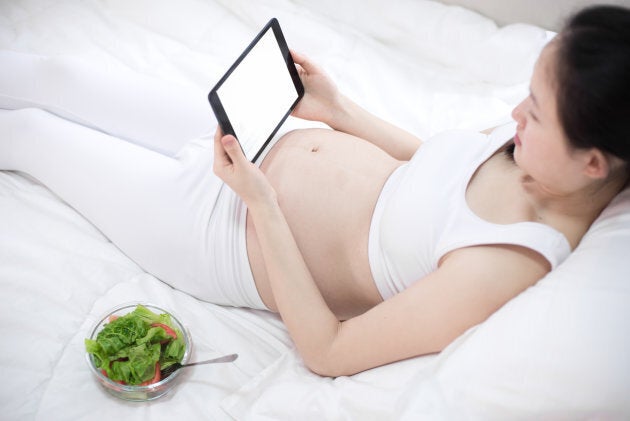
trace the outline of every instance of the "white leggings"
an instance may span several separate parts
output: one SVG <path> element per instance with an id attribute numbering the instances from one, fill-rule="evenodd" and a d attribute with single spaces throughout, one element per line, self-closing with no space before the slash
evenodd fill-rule
<path id="1" fill-rule="evenodd" d="M 247 257 L 245 237 L 245 205 L 212 171 L 214 129 L 216 122 L 203 92 L 146 78 L 121 68 L 97 68 L 71 58 L 51 58 L 11 52 L 0 52 L 0 170 L 22 171 L 39 180 L 91 222 L 127 255 L 145 270 L 176 288 L 213 303 L 254 308 L 265 308 L 256 289 Z"/>

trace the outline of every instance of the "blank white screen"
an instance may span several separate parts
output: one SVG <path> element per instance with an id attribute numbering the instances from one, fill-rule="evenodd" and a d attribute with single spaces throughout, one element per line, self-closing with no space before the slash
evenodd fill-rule
<path id="1" fill-rule="evenodd" d="M 248 159 L 251 160 L 285 115 L 298 97 L 297 93 L 272 29 L 270 27 L 260 40 L 225 81 L 217 90 L 217 94 L 229 119 L 236 136 Z"/>

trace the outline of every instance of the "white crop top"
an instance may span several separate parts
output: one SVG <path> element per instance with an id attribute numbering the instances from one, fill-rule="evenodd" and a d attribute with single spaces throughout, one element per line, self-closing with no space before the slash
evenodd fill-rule
<path id="1" fill-rule="evenodd" d="M 488 244 L 506 244 L 519 245 L 535 250 L 547 259 L 553 269 L 566 258 L 571 251 L 569 243 L 564 235 L 550 226 L 533 222 L 523 222 L 512 224 L 497 224 L 486 221 L 475 215 L 466 202 L 466 189 L 476 169 L 509 140 L 515 133 L 514 123 L 497 128 L 488 136 L 480 133 L 461 131 L 450 131 L 432 138 L 421 146 L 410 161 L 397 168 L 387 180 L 377 202 L 371 224 L 368 250 L 370 267 L 378 289 L 384 299 L 389 298 L 435 270 L 441 257 L 453 250 L 468 246 Z"/>

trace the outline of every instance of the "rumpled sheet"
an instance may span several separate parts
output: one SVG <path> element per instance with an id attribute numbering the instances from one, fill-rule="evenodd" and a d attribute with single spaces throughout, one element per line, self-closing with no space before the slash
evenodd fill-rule
<path id="1" fill-rule="evenodd" d="M 104 419 L 147 420 L 197 419 L 423 419 L 503 418 L 511 409 L 492 410 L 497 392 L 484 388 L 491 395 L 467 402 L 468 408 L 457 405 L 459 396 L 445 389 L 437 373 L 477 331 L 474 327 L 438 355 L 425 356 L 336 379 L 317 377 L 304 367 L 278 317 L 268 312 L 222 307 L 200 301 L 167 286 L 138 267 L 82 217 L 36 181 L 18 173 L 0 172 L 0 290 L 2 294 L 0 333 L 2 348 L 0 393 L 1 419 L 84 420 Z M 268 19 L 278 17 L 290 47 L 307 54 L 327 70 L 345 93 L 376 114 L 424 138 L 448 128 L 483 130 L 508 120 L 511 108 L 527 94 L 528 80 L 536 55 L 553 34 L 525 24 L 498 28 L 492 21 L 468 10 L 429 1 L 385 1 L 227 0 L 84 0 L 6 0 L 0 3 L 0 48 L 49 55 L 73 55 L 100 65 L 122 65 L 142 74 L 196 88 L 203 97 Z M 176 312 L 192 334 L 194 344 L 193 361 L 236 351 L 241 357 L 233 363 L 188 369 L 177 389 L 152 403 L 128 403 L 109 396 L 90 376 L 82 343 L 96 319 L 110 307 L 129 301 L 151 302 Z"/>

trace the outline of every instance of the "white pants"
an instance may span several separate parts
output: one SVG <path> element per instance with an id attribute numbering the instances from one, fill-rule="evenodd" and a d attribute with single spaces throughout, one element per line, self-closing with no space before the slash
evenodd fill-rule
<path id="1" fill-rule="evenodd" d="M 127 255 L 144 269 L 174 287 L 204 300 L 219 304 L 265 309 L 256 289 L 247 257 L 245 238 L 245 205 L 212 171 L 214 128 L 217 124 L 202 92 L 142 77 L 122 68 L 101 69 L 70 58 L 50 58 L 10 52 L 0 52 L 0 170 L 22 171 L 39 180 L 90 221 Z"/>

